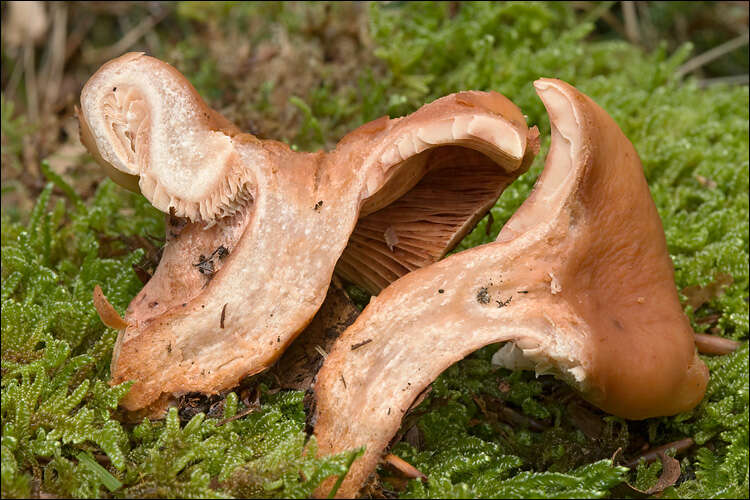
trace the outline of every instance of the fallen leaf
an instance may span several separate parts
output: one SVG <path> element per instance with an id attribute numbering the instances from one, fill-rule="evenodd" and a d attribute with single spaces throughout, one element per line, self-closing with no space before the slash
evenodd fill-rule
<path id="1" fill-rule="evenodd" d="M 682 291 L 686 298 L 686 304 L 691 306 L 695 310 L 702 306 L 721 294 L 725 288 L 733 283 L 733 277 L 725 273 L 717 273 L 714 278 L 714 281 L 702 287 L 698 285 L 694 285 L 686 287 Z"/>
<path id="2" fill-rule="evenodd" d="M 651 495 L 662 492 L 667 488 L 674 485 L 679 478 L 681 473 L 680 463 L 677 459 L 667 456 L 663 452 L 659 452 L 659 457 L 662 463 L 662 472 L 656 483 L 650 488 L 646 490 L 641 490 L 627 483 L 629 487 L 638 492 L 645 495 Z"/>
<path id="3" fill-rule="evenodd" d="M 427 476 L 412 465 L 394 454 L 387 454 L 383 459 L 384 462 L 399 471 L 401 474 L 410 479 L 419 479 L 423 481 L 427 480 Z"/>

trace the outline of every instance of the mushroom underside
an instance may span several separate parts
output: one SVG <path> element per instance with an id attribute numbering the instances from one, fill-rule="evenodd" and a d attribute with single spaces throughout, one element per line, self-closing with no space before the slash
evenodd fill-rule
<path id="1" fill-rule="evenodd" d="M 346 280 L 359 286 L 372 294 L 376 294 L 389 284 L 407 273 L 438 261 L 457 245 L 461 240 L 493 206 L 502 192 L 517 176 L 519 172 L 505 173 L 497 163 L 480 152 L 460 146 L 447 146 L 430 150 L 428 159 L 429 171 L 411 190 L 385 208 L 360 218 L 336 267 L 336 273 Z"/>

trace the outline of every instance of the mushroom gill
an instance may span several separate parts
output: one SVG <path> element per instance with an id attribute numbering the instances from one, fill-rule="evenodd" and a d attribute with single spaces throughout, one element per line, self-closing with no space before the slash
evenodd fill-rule
<path id="1" fill-rule="evenodd" d="M 397 139 L 383 157 L 399 157 L 406 149 L 416 151 L 429 170 L 408 192 L 385 207 L 373 212 L 372 200 L 367 200 L 344 252 L 336 265 L 336 272 L 345 279 L 375 294 L 405 274 L 438 261 L 454 248 L 489 210 L 516 176 L 498 175 L 497 165 L 513 159 L 487 149 L 475 138 L 479 136 L 489 141 L 499 142 L 503 140 L 498 128 L 484 116 L 467 117 L 459 116 L 435 120 L 415 130 L 411 137 Z M 518 110 L 501 94 L 469 91 L 447 96 L 432 103 L 433 108 L 453 103 L 466 108 L 484 107 L 508 118 L 513 125 L 525 123 Z M 526 152 L 517 173 L 525 173 L 539 150 L 539 132 L 535 126 L 528 130 Z M 428 144 L 452 144 L 457 145 L 434 148 L 424 155 L 419 155 Z M 411 184 L 391 182 L 391 186 L 403 187 Z M 507 143 L 506 148 L 513 148 L 513 143 Z"/>
<path id="2" fill-rule="evenodd" d="M 502 229 L 496 241 L 459 253 L 398 279 L 372 300 L 356 321 L 338 338 L 317 376 L 315 385 L 316 411 L 313 418 L 321 456 L 366 445 L 365 454 L 353 463 L 337 494 L 342 497 L 353 497 L 371 473 L 415 398 L 445 369 L 468 354 L 490 343 L 511 342 L 513 347 L 499 350 L 496 361 L 515 368 L 533 367 L 539 373 L 551 373 L 572 384 L 588 401 L 617 416 L 634 419 L 673 414 L 693 408 L 703 397 L 709 372 L 697 355 L 690 325 L 680 306 L 661 222 L 650 195 L 636 151 L 610 116 L 586 96 L 561 80 L 541 79 L 534 84 L 549 114 L 553 139 L 543 172 L 530 196 Z M 323 496 L 330 491 L 332 483 L 329 479 L 316 493 Z M 355 351 L 350 347 L 368 341 Z"/>
<path id="3" fill-rule="evenodd" d="M 489 187 L 482 189 L 480 207 L 489 207 L 504 187 L 527 169 L 537 145 L 536 135 L 528 130 L 520 110 L 498 93 L 465 92 L 442 98 L 403 118 L 374 120 L 346 135 L 332 152 L 296 153 L 283 143 L 243 134 L 205 104 L 185 78 L 168 64 L 141 54 L 127 54 L 104 65 L 83 87 L 80 116 L 82 141 L 115 180 L 140 192 L 168 216 L 166 247 L 155 274 L 128 306 L 124 320 L 128 326 L 120 331 L 111 363 L 112 384 L 132 380 L 136 382 L 121 404 L 130 411 L 153 405 L 158 414 L 168 396 L 187 391 L 214 393 L 233 387 L 240 379 L 268 368 L 311 320 L 324 299 L 332 274 L 360 215 L 374 215 L 410 193 L 423 177 L 450 167 L 471 181 L 474 169 Z M 463 209 L 451 223 L 462 231 L 476 220 L 476 200 L 471 209 Z"/>

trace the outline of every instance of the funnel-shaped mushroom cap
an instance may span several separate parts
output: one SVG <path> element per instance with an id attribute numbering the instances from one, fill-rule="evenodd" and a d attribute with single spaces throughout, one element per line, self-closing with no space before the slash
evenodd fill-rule
<path id="1" fill-rule="evenodd" d="M 589 98 L 562 81 L 543 79 L 534 84 L 548 111 L 552 128 L 552 141 L 545 168 L 531 195 L 503 228 L 495 242 L 470 249 L 413 272 L 388 286 L 339 338 L 321 368 L 315 387 L 316 402 L 315 429 L 321 455 L 366 446 L 365 454 L 354 463 L 338 492 L 341 497 L 354 496 L 375 466 L 415 397 L 446 368 L 487 343 L 510 342 L 496 354 L 497 361 L 511 367 L 530 365 L 539 373 L 552 373 L 574 385 L 590 402 L 621 417 L 639 419 L 690 410 L 704 395 L 708 373 L 695 351 L 691 327 L 679 304 L 662 226 L 648 189 L 636 151 L 613 120 Z M 327 494 L 332 484 L 329 480 L 316 493 Z"/>
<path id="2" fill-rule="evenodd" d="M 391 268 L 376 284 L 381 287 L 415 267 L 428 264 L 458 240 L 494 202 L 504 187 L 526 170 L 537 149 L 537 134 L 528 130 L 521 112 L 509 101 L 498 93 L 466 92 L 444 97 L 404 118 L 375 120 L 346 135 L 331 153 L 296 153 L 281 143 L 242 134 L 218 114 L 208 109 L 190 84 L 170 65 L 140 54 L 128 54 L 104 65 L 85 86 L 81 102 L 81 136 L 93 155 L 123 184 L 137 179 L 142 192 L 158 208 L 169 213 L 165 251 L 153 277 L 130 304 L 112 356 L 112 382 L 137 381 L 121 404 L 131 410 L 141 409 L 172 394 L 189 391 L 213 393 L 235 386 L 241 378 L 267 368 L 308 324 L 323 301 L 336 264 L 361 214 L 378 222 L 393 202 L 412 207 L 412 225 L 395 228 L 396 240 L 383 233 L 372 238 L 392 245 L 378 262 Z M 433 233 L 440 233 L 442 240 L 399 267 L 402 253 L 418 254 L 420 240 L 431 243 Z M 449 172 L 454 176 L 454 184 L 433 182 L 430 194 L 419 183 Z M 349 268 L 348 276 L 356 282 L 372 275 Z M 445 201 L 447 191 L 459 202 L 455 209 Z M 465 186 L 481 178 L 483 186 Z"/>

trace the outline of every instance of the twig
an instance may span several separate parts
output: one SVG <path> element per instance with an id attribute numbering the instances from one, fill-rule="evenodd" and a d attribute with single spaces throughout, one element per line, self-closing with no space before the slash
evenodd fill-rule
<path id="1" fill-rule="evenodd" d="M 625 31 L 628 39 L 631 43 L 640 44 L 640 35 L 637 12 L 636 11 L 634 1 L 622 1 L 622 9 L 625 26 Z"/>
<path id="2" fill-rule="evenodd" d="M 710 354 L 723 355 L 732 353 L 740 346 L 739 342 L 718 336 L 698 333 L 694 333 L 695 344 L 699 352 L 703 354 Z"/>
<path id="3" fill-rule="evenodd" d="M 611 10 L 610 9 L 617 3 L 614 1 L 607 1 L 596 3 L 585 1 L 574 1 L 569 3 L 573 8 L 583 10 L 585 13 L 581 23 L 595 23 Z M 624 33 L 622 29 L 622 25 L 610 12 L 610 20 L 614 19 L 616 24 L 619 25 L 619 31 L 624 38 Z M 609 21 L 605 20 L 608 23 L 609 25 Z"/>
<path id="4" fill-rule="evenodd" d="M 665 452 L 670 449 L 675 449 L 676 454 L 686 451 L 693 446 L 694 442 L 693 438 L 687 438 L 680 440 L 653 448 L 634 458 L 626 462 L 624 465 L 630 468 L 637 466 L 639 462 L 643 459 L 647 465 L 659 459 L 659 454 Z"/>
<path id="5" fill-rule="evenodd" d="M 643 36 L 644 44 L 650 47 L 654 47 L 658 40 L 658 33 L 651 19 L 647 2 L 643 1 L 637 1 L 639 2 L 634 2 L 639 16 L 639 30 Z"/>
<path id="6" fill-rule="evenodd" d="M 107 60 L 120 55 L 125 52 L 142 37 L 151 30 L 167 16 L 168 12 L 166 9 L 156 16 L 150 16 L 132 29 L 127 33 L 117 42 L 109 47 L 98 50 L 87 56 L 88 62 L 95 62 L 103 60 Z"/>
<path id="7" fill-rule="evenodd" d="M 623 38 L 627 39 L 627 35 L 625 29 L 623 25 L 620 21 L 613 13 L 609 11 L 602 12 L 601 18 L 604 22 L 614 30 Z"/>
<path id="8" fill-rule="evenodd" d="M 43 105 L 44 114 L 50 114 L 54 111 L 53 107 L 58 98 L 64 71 L 65 57 L 65 51 L 67 32 L 67 15 L 68 11 L 67 7 L 63 2 L 52 4 L 53 21 L 52 32 L 50 38 L 49 58 L 46 62 L 44 76 L 46 83 Z"/>
<path id="9" fill-rule="evenodd" d="M 8 101 L 12 101 L 15 96 L 15 92 L 22 77 L 24 65 L 20 59 L 19 54 L 22 49 L 18 47 L 8 47 L 9 55 L 9 60 L 14 61 L 13 66 L 13 70 L 6 86 L 3 90 Z"/>
<path id="10" fill-rule="evenodd" d="M 225 418 L 219 421 L 215 426 L 221 426 L 225 424 L 241 418 L 259 409 L 259 406 L 252 406 L 248 408 L 233 416 Z"/>
<path id="11" fill-rule="evenodd" d="M 39 115 L 38 96 L 38 91 L 34 58 L 34 48 L 33 43 L 30 39 L 26 39 L 23 49 L 24 53 L 24 63 L 25 85 L 27 93 L 27 105 L 28 113 L 31 123 L 37 124 Z"/>
<path id="12" fill-rule="evenodd" d="M 542 432 L 548 429 L 548 426 L 538 420 L 527 416 L 507 406 L 501 406 L 501 415 L 503 419 L 512 424 L 520 425 L 536 432 Z"/>
<path id="13" fill-rule="evenodd" d="M 735 75 L 723 77 L 712 78 L 700 80 L 697 82 L 700 88 L 706 88 L 711 86 L 720 84 L 735 85 L 748 85 L 750 82 L 750 75 L 746 74 L 742 75 Z"/>
<path id="14" fill-rule="evenodd" d="M 76 25 L 76 26 L 68 37 L 66 42 L 65 53 L 65 62 L 67 62 L 70 58 L 74 54 L 85 38 L 88 32 L 94 24 L 96 18 L 93 16 L 83 16 Z"/>
<path id="15" fill-rule="evenodd" d="M 721 57 L 730 52 L 748 44 L 750 37 L 750 32 L 747 32 L 737 37 L 707 51 L 691 59 L 675 71 L 678 77 L 691 72 Z"/>
<path id="16" fill-rule="evenodd" d="M 574 1 L 570 3 L 573 8 L 582 10 L 586 12 L 582 22 L 587 23 L 595 23 L 600 19 L 603 21 L 623 38 L 629 38 L 622 23 L 611 11 L 612 6 L 617 2 L 602 2 L 598 4 L 586 1 Z"/>

